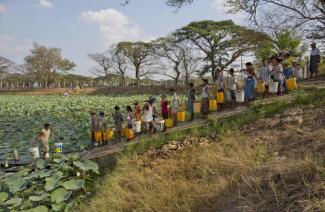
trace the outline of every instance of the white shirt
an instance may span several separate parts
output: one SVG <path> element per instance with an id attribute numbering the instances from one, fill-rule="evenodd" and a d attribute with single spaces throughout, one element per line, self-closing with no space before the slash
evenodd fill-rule
<path id="1" fill-rule="evenodd" d="M 218 75 L 218 77 L 216 81 L 216 83 L 218 87 L 218 89 L 223 89 L 224 87 L 224 81 L 223 72 L 221 71 Z"/>
<path id="2" fill-rule="evenodd" d="M 230 76 L 229 81 L 229 89 L 232 90 L 236 90 L 236 86 L 237 80 L 235 76 L 234 74 L 234 76 Z"/>
<path id="3" fill-rule="evenodd" d="M 208 86 L 207 84 L 204 88 L 203 86 L 202 93 L 202 98 L 208 98 L 209 97 L 208 90 Z"/>
<path id="4" fill-rule="evenodd" d="M 143 113 L 143 118 L 145 122 L 149 122 L 153 121 L 153 108 L 149 103 L 149 110 L 144 110 Z"/>
<path id="5" fill-rule="evenodd" d="M 176 93 L 174 93 L 172 99 L 172 106 L 173 108 L 177 108 L 178 106 L 178 97 Z"/>
<path id="6" fill-rule="evenodd" d="M 310 54 L 311 56 L 320 55 L 320 51 L 317 47 L 313 49 L 312 49 Z"/>

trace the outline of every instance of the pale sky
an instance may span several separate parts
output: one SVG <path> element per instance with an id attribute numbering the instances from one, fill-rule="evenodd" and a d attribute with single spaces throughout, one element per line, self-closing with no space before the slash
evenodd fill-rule
<path id="1" fill-rule="evenodd" d="M 133 0 L 126 6 L 120 6 L 121 0 L 0 0 L 0 56 L 3 56 L 19 64 L 23 62 L 24 57 L 28 54 L 33 42 L 52 47 L 56 47 L 62 49 L 62 55 L 76 63 L 75 74 L 90 75 L 90 71 L 95 65 L 87 56 L 88 53 L 104 52 L 110 44 L 121 41 L 149 40 L 160 37 L 172 32 L 176 29 L 186 25 L 193 21 L 206 20 L 220 20 L 231 19 L 238 24 L 244 24 L 245 20 L 245 16 L 227 14 L 221 0 L 197 0 L 192 5 L 184 7 L 175 13 L 173 9 L 168 7 L 164 4 L 165 0 Z"/>

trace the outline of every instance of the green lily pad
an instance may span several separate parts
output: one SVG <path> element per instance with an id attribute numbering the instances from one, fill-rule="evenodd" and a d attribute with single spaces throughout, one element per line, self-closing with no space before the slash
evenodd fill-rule
<path id="1" fill-rule="evenodd" d="M 72 153 L 68 155 L 68 158 L 73 161 L 76 161 L 80 159 L 80 155 L 77 153 Z"/>
<path id="2" fill-rule="evenodd" d="M 50 195 L 46 193 L 44 194 L 43 194 L 40 196 L 30 196 L 29 199 L 30 201 L 35 202 L 39 202 L 49 197 Z"/>
<path id="3" fill-rule="evenodd" d="M 80 179 L 73 179 L 68 181 L 67 181 L 63 183 L 63 187 L 68 190 L 72 190 L 75 191 L 80 189 L 84 187 L 84 180 Z"/>
<path id="4" fill-rule="evenodd" d="M 72 212 L 73 210 L 73 204 L 71 201 L 70 203 L 66 205 L 64 212 Z"/>
<path id="5" fill-rule="evenodd" d="M 63 174 L 61 171 L 57 171 L 56 173 L 52 175 L 53 176 L 45 179 L 46 181 L 45 187 L 44 187 L 46 191 L 50 191 L 57 188 L 58 186 L 59 188 L 59 182 L 61 178 L 62 180 Z"/>
<path id="6" fill-rule="evenodd" d="M 36 161 L 36 168 L 39 169 L 44 169 L 46 164 L 45 160 L 39 159 Z"/>
<path id="7" fill-rule="evenodd" d="M 47 212 L 50 210 L 45 206 L 38 206 L 38 207 L 27 210 L 25 211 L 28 212 Z"/>
<path id="8" fill-rule="evenodd" d="M 21 188 L 25 183 L 26 182 L 25 179 L 18 175 L 14 175 L 10 177 L 5 179 L 4 182 L 7 185 L 9 189 L 10 193 L 15 194 L 18 190 L 19 192 Z"/>
<path id="9" fill-rule="evenodd" d="M 33 208 L 33 203 L 32 202 L 28 200 L 29 201 L 24 201 L 24 203 L 20 206 L 20 210 L 25 210 L 31 208 Z"/>
<path id="10" fill-rule="evenodd" d="M 7 205 L 17 205 L 22 203 L 22 199 L 20 198 L 12 198 L 8 200 L 4 203 Z"/>
<path id="11" fill-rule="evenodd" d="M 6 201 L 9 197 L 9 194 L 5 192 L 0 192 L 0 203 L 2 203 Z"/>
<path id="12" fill-rule="evenodd" d="M 83 161 L 75 161 L 74 160 L 73 165 L 79 168 L 80 170 L 85 171 L 93 171 L 95 173 L 99 174 L 99 169 L 98 164 L 89 160 L 85 160 Z"/>
<path id="13" fill-rule="evenodd" d="M 67 191 L 67 190 L 63 188 L 59 188 L 55 190 L 51 193 L 51 202 L 57 203 L 61 203 L 69 199 L 72 193 L 71 191 Z"/>
<path id="14" fill-rule="evenodd" d="M 53 204 L 52 206 L 52 210 L 55 211 L 64 211 L 64 209 L 66 206 L 66 204 L 65 203 L 62 203 L 58 204 Z"/>

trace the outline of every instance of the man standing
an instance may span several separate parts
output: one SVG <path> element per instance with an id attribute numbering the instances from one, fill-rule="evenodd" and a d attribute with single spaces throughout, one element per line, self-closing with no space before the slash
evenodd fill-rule
<path id="1" fill-rule="evenodd" d="M 320 50 L 316 47 L 316 43 L 314 41 L 311 45 L 312 51 L 311 49 L 310 58 L 310 67 L 309 65 L 310 73 L 310 79 L 312 78 L 314 73 L 315 73 L 316 78 L 317 80 L 318 66 L 319 62 L 320 64 Z"/>

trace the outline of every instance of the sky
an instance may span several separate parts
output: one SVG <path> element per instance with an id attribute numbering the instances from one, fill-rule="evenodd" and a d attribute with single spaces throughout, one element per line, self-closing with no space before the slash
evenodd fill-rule
<path id="1" fill-rule="evenodd" d="M 23 63 L 25 55 L 27 56 L 34 42 L 50 47 L 56 47 L 61 49 L 62 56 L 71 60 L 77 65 L 74 73 L 88 76 L 92 75 L 91 71 L 97 65 L 87 57 L 87 54 L 92 53 L 104 52 L 111 44 L 121 41 L 138 41 L 136 40 L 148 41 L 168 34 L 172 32 L 176 29 L 186 25 L 193 21 L 206 20 L 222 20 L 231 19 L 238 24 L 244 24 L 245 20 L 244 16 L 239 14 L 235 15 L 225 13 L 226 9 L 223 5 L 222 0 L 197 0 L 191 5 L 183 7 L 177 12 L 172 8 L 165 5 L 165 0 L 131 0 L 129 4 L 125 6 L 121 5 L 122 0 L 0 0 L 0 55 L 9 59 L 19 64 Z"/>

